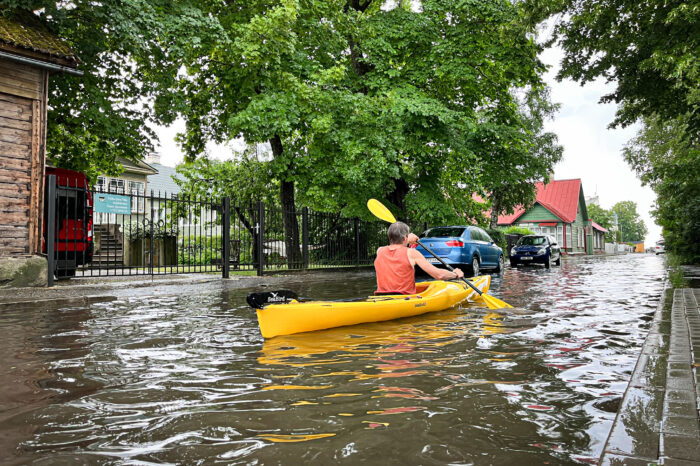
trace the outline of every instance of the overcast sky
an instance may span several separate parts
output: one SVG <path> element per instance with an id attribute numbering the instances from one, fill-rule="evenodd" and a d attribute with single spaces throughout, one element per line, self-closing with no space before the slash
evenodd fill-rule
<path id="1" fill-rule="evenodd" d="M 564 148 L 564 159 L 554 168 L 554 178 L 558 180 L 581 178 L 585 197 L 598 195 L 601 207 L 609 210 L 616 202 L 631 200 L 637 203 L 639 213 L 649 231 L 645 240 L 645 247 L 652 246 L 661 236 L 661 228 L 654 223 L 650 213 L 656 196 L 650 188 L 641 186 L 641 182 L 622 158 L 622 147 L 636 134 L 637 126 L 614 130 L 606 128 L 615 117 L 616 104 L 599 104 L 599 98 L 615 87 L 600 80 L 582 86 L 572 81 L 557 82 L 554 78 L 562 55 L 561 50 L 552 47 L 542 54 L 541 59 L 551 67 L 545 78 L 552 90 L 551 99 L 561 104 L 560 112 L 547 125 L 547 130 L 558 134 L 559 142 Z M 161 154 L 163 165 L 174 166 L 183 160 L 183 154 L 174 140 L 176 133 L 184 129 L 184 124 L 179 121 L 170 127 L 157 129 L 161 146 L 158 150 Z M 230 158 L 232 149 L 242 149 L 242 141 L 235 141 L 227 146 L 208 145 L 208 151 L 212 157 L 223 160 Z"/>

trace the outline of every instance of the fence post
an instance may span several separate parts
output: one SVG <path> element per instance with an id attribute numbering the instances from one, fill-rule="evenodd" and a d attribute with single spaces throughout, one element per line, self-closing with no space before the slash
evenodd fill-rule
<path id="1" fill-rule="evenodd" d="M 150 205 L 151 209 L 150 216 L 149 228 L 150 232 L 149 259 L 149 272 L 153 277 L 154 271 L 154 216 L 155 210 L 153 204 L 153 190 L 151 190 L 150 197 Z"/>
<path id="2" fill-rule="evenodd" d="M 302 248 L 303 264 L 303 268 L 308 269 L 309 267 L 309 236 L 308 213 L 308 207 L 303 207 L 302 212 Z"/>
<path id="3" fill-rule="evenodd" d="M 358 218 L 354 218 L 354 230 L 355 252 L 355 262 L 356 266 L 360 266 L 360 257 L 359 224 L 359 220 Z"/>
<path id="4" fill-rule="evenodd" d="M 222 222 L 223 231 L 222 240 L 222 278 L 229 278 L 230 268 L 230 197 L 224 197 L 222 201 L 222 213 L 223 217 Z"/>
<path id="5" fill-rule="evenodd" d="M 257 276 L 263 276 L 264 268 L 264 250 L 263 246 L 264 236 L 264 217 L 265 211 L 263 202 L 259 200 L 258 205 L 258 227 L 257 231 L 258 239 L 258 249 L 257 253 L 258 259 L 258 265 Z"/>
<path id="6" fill-rule="evenodd" d="M 424 225 L 424 230 L 423 230 L 424 232 L 428 230 L 428 223 L 426 222 L 424 222 L 423 227 Z"/>
<path id="7" fill-rule="evenodd" d="M 47 287 L 54 287 L 55 258 L 56 208 L 56 175 L 49 175 L 48 177 L 46 202 L 48 206 L 48 219 L 45 219 L 46 224 L 47 240 L 46 238 L 48 267 L 47 274 Z"/>

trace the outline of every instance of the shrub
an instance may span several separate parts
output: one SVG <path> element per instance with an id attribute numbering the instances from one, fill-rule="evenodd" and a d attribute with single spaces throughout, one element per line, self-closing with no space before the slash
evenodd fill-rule
<path id="1" fill-rule="evenodd" d="M 486 229 L 487 232 L 497 245 L 503 249 L 505 255 L 507 255 L 507 244 L 505 234 L 503 230 L 499 229 Z"/>
<path id="2" fill-rule="evenodd" d="M 534 232 L 527 228 L 523 227 L 513 226 L 511 226 L 502 231 L 505 234 L 511 234 L 526 235 L 530 235 L 534 234 Z"/>

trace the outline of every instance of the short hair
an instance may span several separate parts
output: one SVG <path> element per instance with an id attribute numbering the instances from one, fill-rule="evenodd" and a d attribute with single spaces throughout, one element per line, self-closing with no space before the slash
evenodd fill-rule
<path id="1" fill-rule="evenodd" d="M 410 229 L 408 225 L 402 222 L 398 221 L 391 224 L 389 227 L 387 232 L 390 244 L 400 244 L 405 236 L 406 236 L 410 233 Z"/>

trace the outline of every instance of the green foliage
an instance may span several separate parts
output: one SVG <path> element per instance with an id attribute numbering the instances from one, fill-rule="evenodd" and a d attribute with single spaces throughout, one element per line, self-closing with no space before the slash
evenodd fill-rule
<path id="1" fill-rule="evenodd" d="M 197 236 L 186 236 L 178 239 L 178 265 L 211 265 L 221 261 L 221 236 Z"/>
<path id="2" fill-rule="evenodd" d="M 618 227 L 621 234 L 621 242 L 626 242 L 643 241 L 648 231 L 646 226 L 639 216 L 636 203 L 632 201 L 622 201 L 615 204 L 610 211 L 617 216 L 618 222 Z"/>
<path id="3" fill-rule="evenodd" d="M 505 256 L 508 256 L 507 247 L 507 243 L 505 233 L 502 229 L 486 229 L 486 231 L 494 242 L 500 247 L 501 247 L 503 251 Z"/>
<path id="4" fill-rule="evenodd" d="M 142 222 L 134 222 L 123 225 L 123 231 L 126 238 L 132 241 L 151 237 L 156 238 L 160 238 L 177 237 L 179 232 L 176 222 L 175 224 L 166 223 L 162 221 L 158 222 L 154 222 L 152 231 L 151 226 Z"/>
<path id="5" fill-rule="evenodd" d="M 658 196 L 653 214 L 658 224 L 662 226 L 667 250 L 677 255 L 680 260 L 689 263 L 700 263 L 700 191 L 700 151 L 697 137 L 691 140 L 686 137 L 688 130 L 688 118 L 681 118 L 671 121 L 656 116 L 644 119 L 644 125 L 635 138 L 625 147 L 624 154 L 626 160 L 634 168 L 644 184 L 651 186 Z"/>
<path id="6" fill-rule="evenodd" d="M 611 230 L 615 227 L 615 223 L 612 211 L 604 209 L 595 204 L 589 204 L 587 207 L 588 214 L 591 219 L 601 226 L 607 229 L 609 231 L 605 235 L 605 241 L 611 243 L 616 241 L 616 232 Z"/>
<path id="7" fill-rule="evenodd" d="M 504 234 L 531 235 L 535 233 L 529 229 L 524 227 L 515 226 L 511 226 L 503 230 Z"/>
<path id="8" fill-rule="evenodd" d="M 621 104 L 614 124 L 629 125 L 641 117 L 657 114 L 664 120 L 671 120 L 688 115 L 686 136 L 695 137 L 700 129 L 700 113 L 697 108 L 700 101 L 700 65 L 697 59 L 700 42 L 697 5 L 683 0 L 652 0 L 641 3 L 635 0 L 526 0 L 526 9 L 531 12 L 531 20 L 537 22 L 553 15 L 557 18 L 551 43 L 556 43 L 566 52 L 558 78 L 570 78 L 583 83 L 602 77 L 617 84 L 615 91 L 603 97 L 602 102 L 615 102 Z"/>
<path id="9" fill-rule="evenodd" d="M 172 7 L 166 17 L 173 19 L 185 12 L 171 2 L 148 2 L 141 0 L 108 0 L 97 2 L 78 0 L 69 2 L 46 0 L 23 2 L 0 0 L 0 14 L 12 15 L 18 9 L 26 13 L 37 15 L 50 31 L 65 40 L 80 60 L 79 69 L 85 73 L 81 76 L 58 73 L 51 75 L 47 130 L 47 158 L 58 166 L 84 171 L 94 180 L 99 172 L 116 175 L 122 170 L 118 157 L 134 160 L 141 158 L 145 152 L 152 149 L 152 142 L 155 136 L 148 123 L 153 122 L 151 110 L 144 102 L 151 94 L 152 88 L 146 84 L 145 75 L 161 66 L 162 49 L 153 38 L 163 17 L 161 6 L 166 3 Z"/>
<path id="10" fill-rule="evenodd" d="M 241 135 L 250 143 L 271 141 L 274 157 L 269 166 L 272 178 L 298 184 L 297 201 L 324 211 L 342 211 L 343 215 L 370 218 L 365 205 L 368 196 L 392 202 L 401 218 L 416 218 L 433 223 L 455 222 L 478 213 L 478 206 L 471 200 L 471 192 L 485 192 L 486 182 L 503 176 L 483 167 L 494 155 L 493 142 L 503 140 L 500 145 L 523 157 L 540 145 L 536 140 L 536 111 L 521 110 L 515 92 L 541 93 L 542 84 L 538 75 L 545 70 L 537 58 L 538 46 L 529 36 L 533 31 L 522 25 L 520 7 L 504 0 L 494 2 L 422 1 L 420 13 L 404 7 L 382 8 L 381 1 L 353 2 L 310 0 L 302 3 L 288 0 L 273 3 L 253 2 L 237 9 L 220 2 L 199 3 L 200 13 L 218 24 L 215 29 L 163 30 L 161 45 L 196 40 L 197 46 L 173 51 L 186 65 L 186 78 L 177 80 L 159 99 L 170 104 L 156 107 L 164 120 L 180 114 L 188 124 L 181 141 L 191 158 L 201 153 L 207 140 L 224 140 Z M 511 154 L 503 152 L 500 159 L 508 160 Z M 506 181 L 518 178 L 513 170 Z"/>

